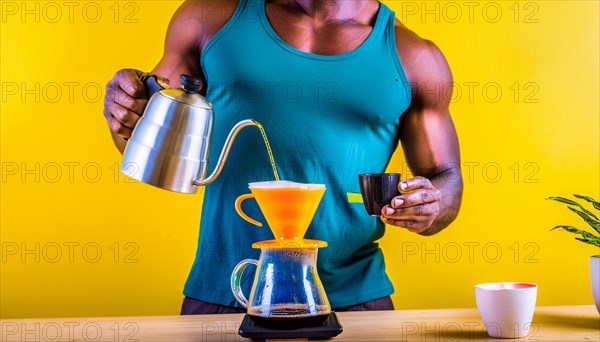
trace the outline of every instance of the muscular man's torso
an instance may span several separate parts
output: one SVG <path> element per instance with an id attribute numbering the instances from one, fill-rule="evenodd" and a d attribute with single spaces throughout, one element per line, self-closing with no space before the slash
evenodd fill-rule
<path id="1" fill-rule="evenodd" d="M 256 0 L 240 0 L 239 6 L 219 11 L 233 14 L 220 19 L 223 25 L 213 26 L 203 38 L 196 54 L 208 81 L 206 97 L 214 104 L 215 119 L 209 159 L 215 160 L 230 129 L 239 120 L 253 118 L 262 124 L 270 139 L 280 178 L 299 182 L 325 184 L 327 189 L 305 237 L 327 241 L 328 247 L 319 251 L 318 268 L 332 307 L 345 307 L 387 296 L 394 290 L 386 274 L 383 255 L 376 242 L 385 233 L 384 225 L 365 214 L 362 204 L 348 199 L 360 191 L 356 175 L 365 172 L 383 172 L 398 144 L 399 120 L 410 104 L 410 92 L 395 50 L 393 13 L 385 5 L 369 1 L 343 2 L 377 7 L 354 11 L 361 14 L 357 20 L 344 13 L 334 13 L 347 20 L 313 18 L 297 13 L 296 9 Z M 248 130 L 238 135 L 221 176 L 205 189 L 197 256 L 186 285 L 184 294 L 196 299 L 234 305 L 226 282 L 231 271 L 242 258 L 258 258 L 258 251 L 251 248 L 253 242 L 273 239 L 270 231 L 250 226 L 231 211 L 231 205 L 240 194 L 247 192 L 247 183 L 273 179 L 262 140 L 256 131 Z M 255 203 L 249 202 L 244 209 L 248 215 L 260 219 L 262 215 Z M 329 36 L 330 45 L 320 36 Z"/>

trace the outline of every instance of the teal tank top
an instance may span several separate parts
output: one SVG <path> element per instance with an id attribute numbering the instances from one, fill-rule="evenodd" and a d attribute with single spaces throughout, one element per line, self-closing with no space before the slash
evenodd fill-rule
<path id="1" fill-rule="evenodd" d="M 318 55 L 300 51 L 286 44 L 276 33 L 267 19 L 264 0 L 241 0 L 231 18 L 206 46 L 201 55 L 201 65 L 208 83 L 207 97 L 214 105 L 215 116 L 210 159 L 214 165 L 229 131 L 240 120 L 251 118 L 260 122 L 268 135 L 281 179 L 299 182 L 326 184 L 327 189 L 305 237 L 328 242 L 328 247 L 319 250 L 318 271 L 333 309 L 349 306 L 390 295 L 394 288 L 386 274 L 383 254 L 376 241 L 384 235 L 385 227 L 379 218 L 368 216 L 362 204 L 349 200 L 348 193 L 359 193 L 358 173 L 383 173 L 398 143 L 399 119 L 410 103 L 411 91 L 396 52 L 394 33 L 394 13 L 381 3 L 372 31 L 366 40 L 355 50 L 338 55 Z M 229 283 L 232 270 L 239 261 L 246 258 L 258 259 L 261 250 L 251 248 L 252 242 L 273 239 L 269 228 L 251 225 L 238 216 L 234 208 L 235 198 L 249 192 L 247 183 L 275 179 L 259 129 L 249 127 L 241 131 L 234 143 L 223 171 L 215 182 L 205 187 L 197 254 L 184 290 L 186 296 L 217 304 L 239 306 L 232 295 Z M 250 200 L 243 203 L 245 212 L 255 219 L 266 222 L 255 202 Z M 248 296 L 253 279 L 253 269 L 249 268 L 243 276 L 243 288 Z"/>

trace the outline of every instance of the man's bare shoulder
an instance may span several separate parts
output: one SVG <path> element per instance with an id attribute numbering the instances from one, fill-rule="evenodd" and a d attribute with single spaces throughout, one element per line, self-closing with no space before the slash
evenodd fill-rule
<path id="1" fill-rule="evenodd" d="M 178 9 L 171 20 L 171 26 L 175 27 L 179 30 L 184 30 L 196 34 L 201 48 L 223 27 L 232 16 L 238 4 L 239 0 L 186 0 Z"/>
<path id="2" fill-rule="evenodd" d="M 436 44 L 429 40 L 422 38 L 412 31 L 396 19 L 395 28 L 395 38 L 397 51 L 409 81 L 414 84 L 424 84 L 433 82 L 448 83 L 452 83 L 452 76 L 446 59 L 441 51 Z"/>

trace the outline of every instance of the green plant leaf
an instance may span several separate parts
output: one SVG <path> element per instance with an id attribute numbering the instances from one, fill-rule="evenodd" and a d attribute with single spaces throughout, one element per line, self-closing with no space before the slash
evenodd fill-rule
<path id="1" fill-rule="evenodd" d="M 547 199 L 552 200 L 578 207 L 584 212 L 596 220 L 600 219 L 593 213 L 587 209 L 581 204 L 577 202 L 563 197 L 556 196 L 552 196 Z M 576 193 L 574 196 L 578 196 Z"/>
<path id="2" fill-rule="evenodd" d="M 579 194 L 574 194 L 575 197 L 585 200 L 591 203 L 595 209 L 600 210 L 600 202 L 599 202 L 592 198 L 591 197 Z"/>
<path id="3" fill-rule="evenodd" d="M 576 206 L 580 206 L 580 204 L 579 203 L 569 199 L 563 197 L 557 196 L 551 196 L 547 198 L 547 199 L 556 201 Z"/>
<path id="4" fill-rule="evenodd" d="M 553 196 L 546 198 L 548 199 L 567 204 L 567 208 L 579 216 L 595 230 L 595 232 L 600 233 L 600 221 L 597 215 L 587 209 L 581 204 L 573 200 L 558 196 Z M 575 237 L 576 240 L 593 245 L 600 248 L 600 236 L 597 236 L 589 232 L 572 226 L 560 225 L 551 229 L 551 231 L 557 229 L 564 230 L 571 233 L 580 235 L 580 237 Z M 592 204 L 596 209 L 600 209 L 600 203 L 592 198 L 590 197 L 578 194 L 573 194 L 577 198 L 582 199 Z"/>
<path id="5" fill-rule="evenodd" d="M 579 238 L 575 238 L 575 239 L 583 242 L 589 244 L 593 245 L 600 248 L 600 239 L 590 240 L 592 239 Z"/>
<path id="6" fill-rule="evenodd" d="M 586 213 L 575 208 L 569 206 L 568 209 L 574 212 L 579 216 L 584 219 L 584 221 L 590 225 L 596 232 L 600 233 L 600 221 L 591 217 Z"/>
<path id="7" fill-rule="evenodd" d="M 600 237 L 597 237 L 593 235 L 593 234 L 575 227 L 569 226 L 559 225 L 561 226 L 556 226 L 550 230 L 562 229 L 571 233 L 573 233 L 578 234 L 585 238 L 590 239 L 600 239 Z"/>

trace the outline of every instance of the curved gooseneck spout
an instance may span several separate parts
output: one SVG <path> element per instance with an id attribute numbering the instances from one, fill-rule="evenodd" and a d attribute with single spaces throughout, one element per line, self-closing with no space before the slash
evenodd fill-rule
<path id="1" fill-rule="evenodd" d="M 239 122 L 234 126 L 227 137 L 224 145 L 214 170 L 207 178 L 203 179 L 197 178 L 193 180 L 193 184 L 197 186 L 204 186 L 209 184 L 213 182 L 220 174 L 223 168 L 226 161 L 234 140 L 238 133 L 244 128 L 250 126 L 255 126 L 259 127 L 261 125 L 256 121 L 251 119 L 247 119 Z"/>

